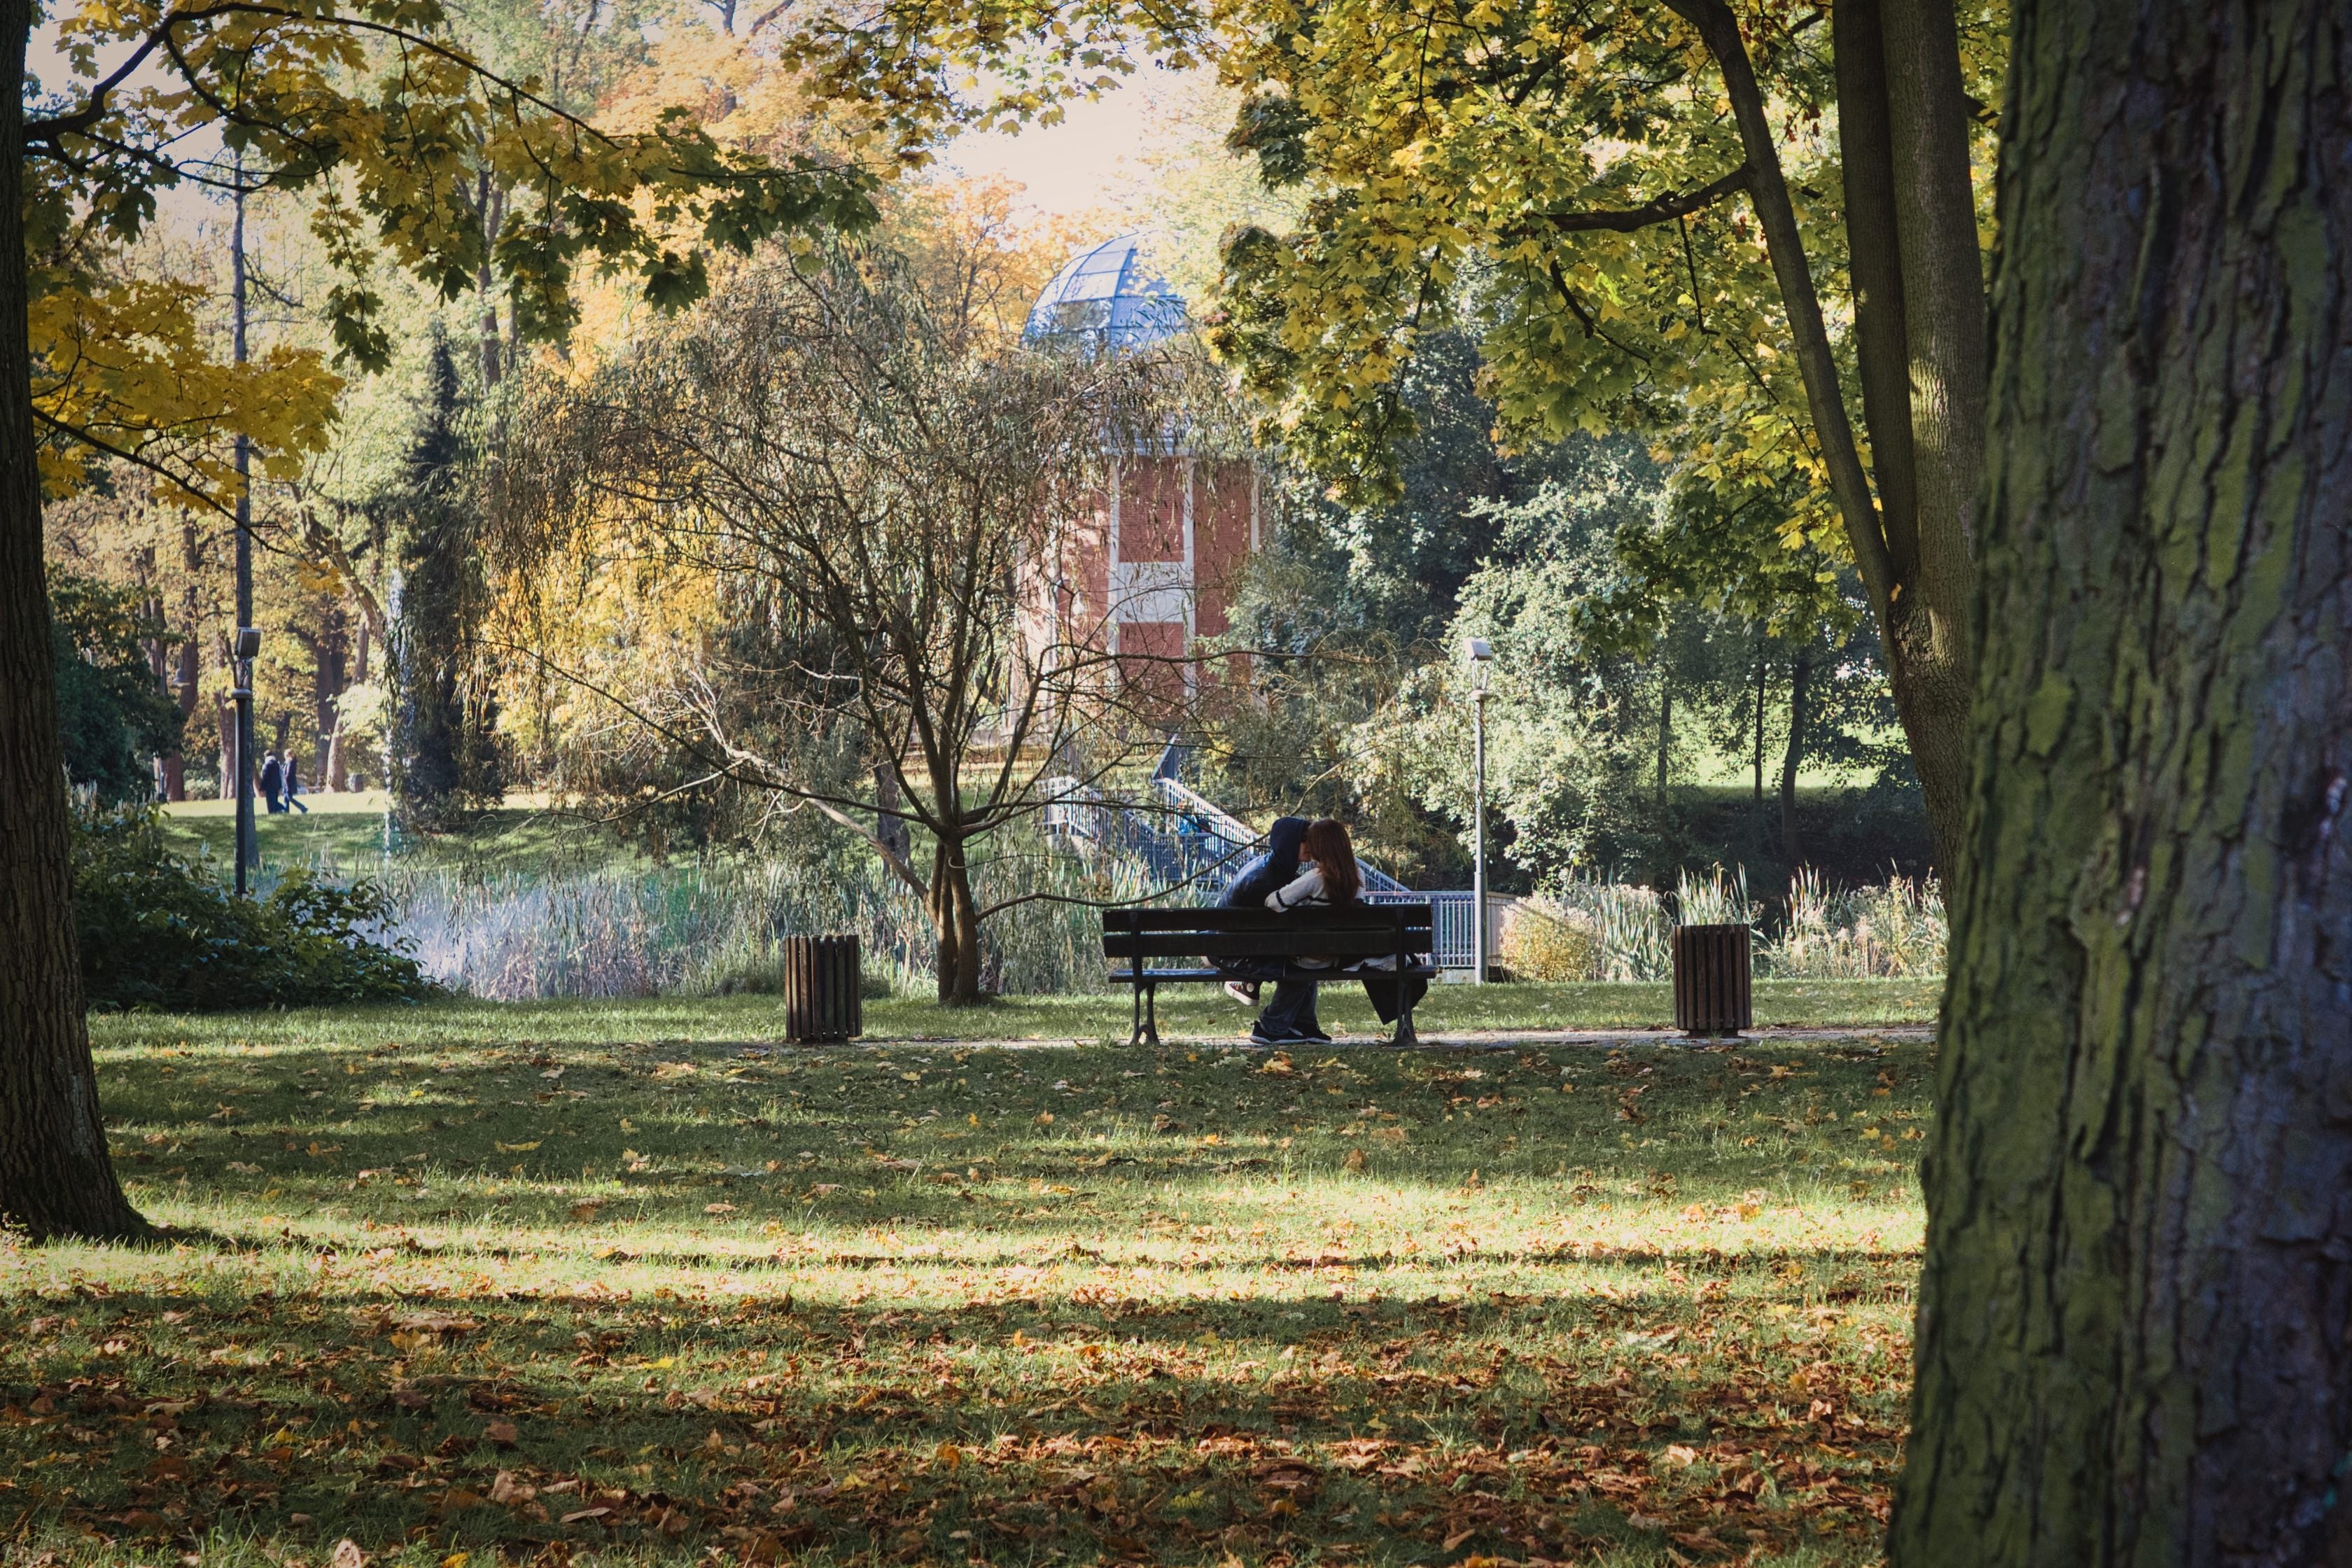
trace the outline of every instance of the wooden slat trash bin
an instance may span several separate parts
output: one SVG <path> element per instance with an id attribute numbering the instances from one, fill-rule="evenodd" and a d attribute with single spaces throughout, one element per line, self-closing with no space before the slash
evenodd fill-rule
<path id="1" fill-rule="evenodd" d="M 819 937 L 794 936 L 782 938 L 782 989 L 785 1005 L 787 1036 L 796 1041 L 845 1040 L 862 1034 L 860 939 L 847 935 Z"/>
<path id="2" fill-rule="evenodd" d="M 1751 931 L 1746 924 L 1696 924 L 1676 926 L 1672 938 L 1675 1026 L 1685 1034 L 1697 1037 L 1735 1036 L 1753 1026 L 1751 987 Z"/>

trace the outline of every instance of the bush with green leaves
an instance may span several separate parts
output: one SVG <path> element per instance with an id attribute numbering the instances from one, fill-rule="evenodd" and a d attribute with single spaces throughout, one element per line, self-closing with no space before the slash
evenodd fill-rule
<path id="1" fill-rule="evenodd" d="M 343 888 L 304 872 L 289 873 L 261 899 L 237 899 L 205 860 L 186 860 L 169 849 L 154 810 L 85 808 L 76 811 L 73 863 L 76 909 L 87 1001 L 96 1007 L 191 1012 L 421 998 L 431 991 L 414 958 L 383 937 L 392 912 L 381 887 L 364 879 Z"/>
<path id="2" fill-rule="evenodd" d="M 68 776 L 108 802 L 146 798 L 153 794 L 152 758 L 179 748 L 184 715 L 150 668 L 146 643 L 166 633 L 134 592 L 53 568 L 48 582 L 58 720 Z"/>

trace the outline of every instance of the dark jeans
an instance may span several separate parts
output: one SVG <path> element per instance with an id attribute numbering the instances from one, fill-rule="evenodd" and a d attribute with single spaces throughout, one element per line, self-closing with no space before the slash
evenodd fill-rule
<path id="1" fill-rule="evenodd" d="M 1275 983 L 1272 998 L 1263 1008 L 1255 1025 L 1258 1031 L 1273 1036 L 1321 1032 L 1315 1010 L 1318 981 L 1285 978 Z"/>

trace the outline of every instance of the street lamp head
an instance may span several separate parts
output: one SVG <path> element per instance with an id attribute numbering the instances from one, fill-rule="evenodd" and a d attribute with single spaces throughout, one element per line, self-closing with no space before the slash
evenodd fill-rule
<path id="1" fill-rule="evenodd" d="M 1493 656 L 1491 646 L 1486 637 L 1470 637 L 1464 639 L 1463 655 L 1471 670 L 1473 695 L 1483 700 L 1486 691 L 1489 668 Z"/>
<path id="2" fill-rule="evenodd" d="M 234 653 L 236 658 L 242 660 L 249 660 L 257 658 L 260 649 L 261 633 L 257 627 L 241 626 L 236 629 L 234 643 Z"/>

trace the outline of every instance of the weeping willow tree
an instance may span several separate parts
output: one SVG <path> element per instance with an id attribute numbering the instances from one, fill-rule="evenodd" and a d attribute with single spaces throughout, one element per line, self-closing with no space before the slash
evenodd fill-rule
<path id="1" fill-rule="evenodd" d="M 853 828 L 925 904 L 937 937 L 939 998 L 966 1004 L 982 996 L 982 922 L 1011 903 L 1051 895 L 1031 889 L 986 904 L 975 894 L 974 857 L 989 839 L 1077 788 L 1106 783 L 1181 723 L 1201 683 L 1192 651 L 1114 654 L 1107 604 L 1078 605 L 1063 588 L 1122 451 L 1166 448 L 1183 375 L 1164 353 L 1049 353 L 1026 346 L 982 304 L 971 266 L 868 246 L 752 268 L 690 321 L 653 337 L 581 384 L 543 386 L 509 459 L 507 577 L 534 668 L 556 672 L 594 710 L 597 743 L 650 740 L 694 761 L 701 781 L 729 781 Z"/>

